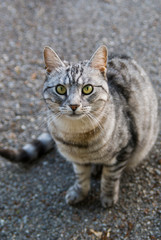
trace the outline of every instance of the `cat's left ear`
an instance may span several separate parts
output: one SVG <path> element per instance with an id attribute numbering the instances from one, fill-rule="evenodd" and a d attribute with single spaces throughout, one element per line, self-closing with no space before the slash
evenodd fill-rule
<path id="1" fill-rule="evenodd" d="M 54 70 L 55 70 L 60 67 L 65 66 L 65 65 L 58 56 L 53 49 L 47 46 L 44 49 L 44 59 L 46 67 L 47 72 L 49 73 L 53 71 Z"/>
<path id="2" fill-rule="evenodd" d="M 107 70 L 107 65 L 108 51 L 106 46 L 104 45 L 103 45 L 99 47 L 93 55 L 90 60 L 88 64 L 90 66 L 93 68 L 100 70 L 101 73 L 105 74 Z"/>

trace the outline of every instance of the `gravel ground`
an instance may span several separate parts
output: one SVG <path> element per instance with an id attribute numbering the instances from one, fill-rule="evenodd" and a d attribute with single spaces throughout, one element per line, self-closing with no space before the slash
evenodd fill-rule
<path id="1" fill-rule="evenodd" d="M 45 74 L 42 53 L 44 46 L 48 45 L 52 47 L 58 52 L 62 59 L 67 59 L 73 61 L 88 59 L 96 48 L 103 43 L 107 45 L 110 52 L 127 53 L 135 58 L 147 71 L 157 91 L 161 109 L 161 22 L 160 18 L 161 0 L 112 0 L 80 0 L 76 1 L 54 0 L 39 1 L 7 0 L 0 3 L 0 49 L 1 53 L 0 68 L 0 146 L 19 147 L 39 135 L 39 133 L 46 130 L 44 110 L 44 104 L 40 97 Z M 161 239 L 161 198 L 159 182 L 161 178 L 161 133 L 156 145 L 148 158 L 135 170 L 129 173 L 125 173 L 122 179 L 119 202 L 114 208 L 103 210 L 99 201 L 99 179 L 92 181 L 93 188 L 87 200 L 75 207 L 67 206 L 64 200 L 65 192 L 74 180 L 74 176 L 71 165 L 58 155 L 54 157 L 53 153 L 48 154 L 39 165 L 28 171 L 22 170 L 0 158 L 0 240 L 46 240 L 71 239 L 76 240 L 89 239 L 106 239 L 157 240 Z"/>

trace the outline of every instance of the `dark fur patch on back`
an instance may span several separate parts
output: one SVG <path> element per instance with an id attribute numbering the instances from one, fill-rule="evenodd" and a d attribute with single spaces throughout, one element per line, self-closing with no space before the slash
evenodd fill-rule
<path id="1" fill-rule="evenodd" d="M 127 102 L 130 96 L 130 92 L 129 89 L 125 86 L 126 85 L 122 83 L 123 81 L 122 76 L 121 76 L 117 78 L 116 74 L 112 73 L 110 73 L 108 74 L 107 75 L 109 87 L 109 89 L 113 96 L 114 92 L 117 92 L 117 94 L 122 95 L 126 100 Z"/>
<path id="2" fill-rule="evenodd" d="M 127 144 L 119 153 L 117 157 L 118 162 L 126 161 L 126 159 L 130 158 L 130 156 L 134 150 L 135 150 L 138 143 L 138 135 L 136 126 L 134 117 L 133 116 L 131 112 L 129 111 L 128 110 L 125 114 L 126 116 L 127 121 L 128 119 L 127 123 L 129 127 L 129 132 L 131 136 Z"/>
<path id="3" fill-rule="evenodd" d="M 109 60 L 109 61 L 113 59 L 114 58 L 126 59 L 128 59 L 126 60 L 131 59 L 131 57 L 125 54 L 119 54 L 111 53 L 108 58 Z"/>

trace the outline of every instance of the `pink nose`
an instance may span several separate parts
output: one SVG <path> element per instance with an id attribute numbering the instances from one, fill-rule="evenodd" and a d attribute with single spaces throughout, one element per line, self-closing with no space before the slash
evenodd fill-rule
<path id="1" fill-rule="evenodd" d="M 75 111 L 76 111 L 76 109 L 81 105 L 75 104 L 73 105 L 69 105 L 72 110 Z"/>

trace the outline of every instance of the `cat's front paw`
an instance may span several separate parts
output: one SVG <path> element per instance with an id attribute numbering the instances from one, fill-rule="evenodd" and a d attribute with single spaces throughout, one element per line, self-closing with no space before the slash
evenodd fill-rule
<path id="1" fill-rule="evenodd" d="M 117 203 L 118 199 L 118 195 L 113 196 L 109 196 L 105 194 L 101 194 L 101 203 L 104 208 L 106 208 L 111 207 Z"/>
<path id="2" fill-rule="evenodd" d="M 83 198 L 85 198 L 87 194 L 83 193 L 81 189 L 75 184 L 76 185 L 74 185 L 68 189 L 67 194 L 66 192 L 66 196 L 65 198 L 67 203 L 71 205 L 75 204 L 83 200 L 85 199 Z"/>

